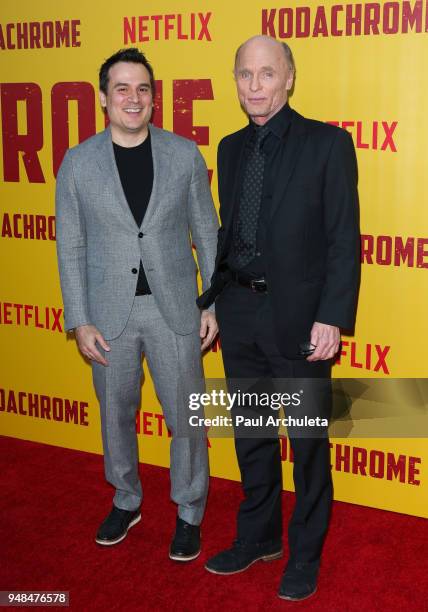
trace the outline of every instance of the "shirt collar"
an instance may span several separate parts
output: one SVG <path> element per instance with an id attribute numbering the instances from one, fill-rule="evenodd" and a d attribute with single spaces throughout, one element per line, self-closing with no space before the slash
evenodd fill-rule
<path id="1" fill-rule="evenodd" d="M 279 138 L 283 138 L 291 121 L 292 112 L 288 102 L 272 117 L 271 117 L 265 125 L 269 128 L 269 131 Z M 250 125 L 252 130 L 258 129 L 257 128 L 256 124 L 250 119 Z"/>

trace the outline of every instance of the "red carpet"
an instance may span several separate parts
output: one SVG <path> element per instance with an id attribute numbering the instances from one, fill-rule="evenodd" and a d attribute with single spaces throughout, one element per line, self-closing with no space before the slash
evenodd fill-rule
<path id="1" fill-rule="evenodd" d="M 169 500 L 168 470 L 144 465 L 141 469 L 145 497 L 142 520 L 121 544 L 111 548 L 100 548 L 93 542 L 96 528 L 110 508 L 112 491 L 103 479 L 102 457 L 8 438 L 0 437 L 1 471 L 0 475 L 1 499 L 0 590 L 69 590 L 72 611 L 114 610 L 192 611 L 263 610 L 318 610 L 332 612 L 404 610 L 418 612 L 428 611 L 428 525 L 427 520 L 336 502 L 334 506 L 331 527 L 325 550 L 318 592 L 307 602 L 295 603 L 279 600 L 276 595 L 284 561 L 256 564 L 243 573 L 228 577 L 215 576 L 205 571 L 203 566 L 206 558 L 231 543 L 234 536 L 234 515 L 241 496 L 239 484 L 219 479 L 212 479 L 208 508 L 203 525 L 203 553 L 191 564 L 176 564 L 166 557 L 175 521 L 175 507 Z M 288 520 L 294 499 L 292 494 L 284 493 L 284 521 Z"/>

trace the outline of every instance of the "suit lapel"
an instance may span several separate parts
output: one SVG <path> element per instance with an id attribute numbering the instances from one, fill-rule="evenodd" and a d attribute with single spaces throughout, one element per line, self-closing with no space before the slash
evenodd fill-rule
<path id="1" fill-rule="evenodd" d="M 150 125 L 151 145 L 152 149 L 154 177 L 151 195 L 142 225 L 143 229 L 147 227 L 153 218 L 159 204 L 161 196 L 168 187 L 171 174 L 169 168 L 171 155 L 160 134 L 161 130 Z M 106 182 L 110 182 L 115 201 L 117 201 L 124 214 L 124 218 L 134 233 L 136 228 L 138 228 L 124 193 L 121 182 L 115 159 L 110 129 L 108 126 L 102 134 L 97 161 L 102 172 Z"/>
<path id="2" fill-rule="evenodd" d="M 152 191 L 146 212 L 143 221 L 142 226 L 143 232 L 152 223 L 160 205 L 163 193 L 167 192 L 171 178 L 171 151 L 166 144 L 162 136 L 162 130 L 150 124 L 149 127 L 150 132 L 154 174 Z"/>
<path id="3" fill-rule="evenodd" d="M 233 212 L 237 204 L 239 196 L 239 187 L 242 181 L 242 166 L 245 148 L 245 144 L 249 135 L 249 131 L 247 128 L 242 134 L 241 138 L 236 141 L 230 149 L 229 154 L 228 172 L 225 187 L 225 193 L 231 193 L 230 204 L 224 211 L 223 225 L 227 232 L 230 227 L 233 219 Z"/>
<path id="4" fill-rule="evenodd" d="M 303 119 L 299 114 L 293 111 L 293 118 L 285 136 L 286 142 L 280 166 L 279 179 L 276 183 L 274 191 L 270 216 L 271 220 L 278 208 L 284 200 L 288 186 L 300 154 L 303 148 L 306 138 L 307 133 Z"/>
<path id="5" fill-rule="evenodd" d="M 123 211 L 124 219 L 134 232 L 137 226 L 125 196 L 122 186 L 115 159 L 113 146 L 110 127 L 107 127 L 102 134 L 97 161 L 102 172 L 106 183 L 110 183 L 111 187 L 110 191 L 113 193 L 114 199 Z"/>

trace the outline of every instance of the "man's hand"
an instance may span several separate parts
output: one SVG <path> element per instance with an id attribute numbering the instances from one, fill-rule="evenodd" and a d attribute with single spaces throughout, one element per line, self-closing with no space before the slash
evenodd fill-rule
<path id="1" fill-rule="evenodd" d="M 311 331 L 311 344 L 316 347 L 315 351 L 307 359 L 307 361 L 311 361 L 326 360 L 334 357 L 334 355 L 339 351 L 340 337 L 340 332 L 338 327 L 326 324 L 315 322 Z"/>
<path id="2" fill-rule="evenodd" d="M 201 318 L 200 337 L 202 341 L 201 346 L 201 351 L 203 351 L 211 345 L 216 336 L 218 332 L 218 327 L 215 316 L 213 313 L 207 310 L 203 310 L 201 314 Z"/>
<path id="3" fill-rule="evenodd" d="M 80 350 L 83 355 L 89 359 L 97 362 L 107 367 L 108 362 L 101 354 L 97 348 L 96 343 L 98 343 L 106 352 L 110 351 L 110 348 L 97 328 L 92 325 L 83 325 L 75 328 L 75 336 Z"/>

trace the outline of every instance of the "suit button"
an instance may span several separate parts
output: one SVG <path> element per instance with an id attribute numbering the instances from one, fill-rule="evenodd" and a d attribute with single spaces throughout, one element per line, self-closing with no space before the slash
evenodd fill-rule
<path id="1" fill-rule="evenodd" d="M 257 257 L 261 256 L 261 252 L 256 252 L 256 256 L 259 256 Z"/>
<path id="2" fill-rule="evenodd" d="M 142 238 L 144 234 L 142 233 L 144 232 L 139 232 L 138 237 L 141 238 Z"/>
<path id="3" fill-rule="evenodd" d="M 137 268 L 133 268 L 132 271 L 133 274 L 137 274 L 138 271 Z"/>

